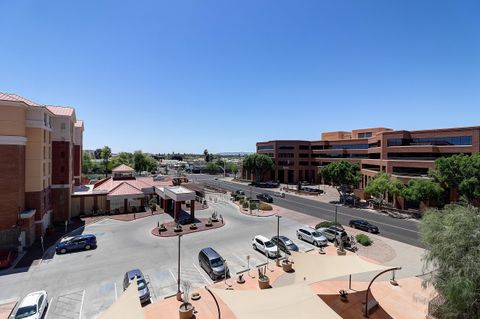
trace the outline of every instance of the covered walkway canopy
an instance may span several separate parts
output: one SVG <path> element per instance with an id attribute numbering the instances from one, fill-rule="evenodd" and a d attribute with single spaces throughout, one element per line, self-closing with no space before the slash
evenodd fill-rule
<path id="1" fill-rule="evenodd" d="M 296 284 L 278 288 L 259 290 L 229 290 L 214 288 L 210 290 L 223 300 L 235 315 L 237 319 L 263 319 L 267 318 L 286 319 L 308 319 L 312 318 L 333 319 L 341 319 L 341 317 L 325 303 L 312 291 L 310 287 L 304 284 Z"/>
<path id="2" fill-rule="evenodd" d="M 296 252 L 292 252 L 292 259 L 294 263 L 293 283 L 299 283 L 303 282 L 307 284 L 311 284 L 317 282 L 350 275 L 376 271 L 382 271 L 391 268 L 366 261 L 357 255 L 337 256 L 333 256 Z"/>
<path id="3" fill-rule="evenodd" d="M 189 189 L 182 186 L 165 186 L 163 187 L 155 187 L 155 192 L 161 199 L 161 206 L 165 211 L 169 210 L 173 207 L 175 221 L 178 221 L 180 213 L 182 203 L 185 202 L 185 203 L 190 202 L 190 217 L 192 221 L 195 219 L 194 213 L 196 196 L 195 192 Z"/>

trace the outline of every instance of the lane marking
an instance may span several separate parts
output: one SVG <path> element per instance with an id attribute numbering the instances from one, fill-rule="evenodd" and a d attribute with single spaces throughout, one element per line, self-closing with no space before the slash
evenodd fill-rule
<path id="1" fill-rule="evenodd" d="M 84 288 L 82 295 L 81 303 L 80 307 L 79 316 L 78 318 L 80 319 L 82 314 L 83 308 L 84 299 L 85 295 L 85 290 Z"/>
<path id="2" fill-rule="evenodd" d="M 53 297 L 52 297 L 49 302 L 48 305 L 47 310 L 45 314 L 44 319 L 47 319 L 48 317 L 49 312 L 51 307 L 52 307 L 53 301 Z"/>
<path id="3" fill-rule="evenodd" d="M 194 263 L 191 264 L 194 266 L 194 267 L 200 274 L 208 285 L 214 284 L 213 283 L 213 281 L 207 279 L 204 275 Z"/>
<path id="4" fill-rule="evenodd" d="M 335 210 L 331 210 L 321 207 L 303 203 L 297 201 L 292 199 L 291 198 L 287 200 L 287 199 L 278 198 L 277 200 L 281 202 L 284 201 L 288 203 L 294 203 L 304 207 L 317 209 L 330 213 L 335 213 Z M 417 231 L 398 226 L 385 223 L 381 222 L 371 219 L 373 223 L 379 224 L 385 226 L 394 228 L 410 232 L 417 234 L 419 234 L 419 232 Z M 346 213 L 338 211 L 337 210 L 337 214 L 340 215 L 347 216 L 351 218 L 358 219 L 359 217 L 360 216 L 353 215 Z M 260 194 L 261 193 L 255 190 L 251 190 L 254 195 Z M 306 213 L 298 212 L 304 214 Z M 229 182 L 225 182 L 223 183 L 227 183 Z M 292 197 L 294 196 L 289 196 Z"/>
<path id="5" fill-rule="evenodd" d="M 114 286 L 115 300 L 116 301 L 118 297 L 117 294 L 117 287 L 116 282 L 114 282 Z"/>
<path id="6" fill-rule="evenodd" d="M 175 283 L 176 281 L 177 283 L 177 280 L 173 273 L 171 269 L 169 269 L 169 271 Z"/>

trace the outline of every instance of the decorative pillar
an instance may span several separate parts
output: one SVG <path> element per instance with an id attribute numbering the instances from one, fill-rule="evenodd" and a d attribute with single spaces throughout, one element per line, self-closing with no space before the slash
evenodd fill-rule
<path id="1" fill-rule="evenodd" d="M 175 201 L 174 202 L 174 219 L 177 223 L 179 219 L 180 210 L 181 212 L 181 202 Z"/>
<path id="2" fill-rule="evenodd" d="M 124 200 L 124 213 L 128 213 L 128 200 L 126 197 Z"/>
<path id="3" fill-rule="evenodd" d="M 195 218 L 195 199 L 193 199 L 192 201 L 191 199 L 190 206 L 190 213 L 191 221 L 194 222 Z"/>

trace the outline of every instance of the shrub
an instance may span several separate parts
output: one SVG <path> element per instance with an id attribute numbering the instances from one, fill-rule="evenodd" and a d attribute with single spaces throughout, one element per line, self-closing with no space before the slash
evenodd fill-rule
<path id="1" fill-rule="evenodd" d="M 249 203 L 246 201 L 244 201 L 242 205 L 243 208 L 248 208 L 249 207 Z"/>
<path id="2" fill-rule="evenodd" d="M 367 235 L 363 234 L 357 234 L 355 238 L 358 243 L 364 246 L 370 246 L 373 242 Z"/>
<path id="3" fill-rule="evenodd" d="M 263 203 L 263 202 L 259 204 L 259 209 L 263 211 L 271 211 L 273 209 L 272 206 L 266 203 Z"/>
<path id="4" fill-rule="evenodd" d="M 258 209 L 259 204 L 258 204 L 254 202 L 252 202 L 251 205 L 251 209 L 253 210 Z"/>
<path id="5" fill-rule="evenodd" d="M 325 221 L 318 223 L 315 227 L 316 229 L 323 228 L 327 228 L 335 225 L 340 226 L 341 226 L 338 222 L 336 223 L 333 221 Z"/>

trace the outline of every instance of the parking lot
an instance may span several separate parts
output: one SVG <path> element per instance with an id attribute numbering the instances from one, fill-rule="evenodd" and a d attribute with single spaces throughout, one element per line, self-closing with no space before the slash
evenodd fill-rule
<path id="1" fill-rule="evenodd" d="M 135 268 L 141 269 L 151 290 L 152 302 L 174 295 L 177 290 L 178 271 L 177 266 L 177 238 L 160 238 L 151 235 L 149 231 L 166 216 L 154 216 L 131 222 L 122 222 L 106 220 L 87 226 L 84 232 L 97 235 L 98 249 L 57 255 L 24 273 L 12 275 L 0 276 L 0 286 L 8 288 L 0 290 L 0 300 L 19 298 L 30 292 L 42 289 L 48 291 L 50 303 L 45 318 L 95 318 L 115 301 L 123 291 L 123 277 L 126 271 Z M 256 275 L 256 266 L 267 262 L 267 257 L 252 248 L 251 241 L 254 235 L 260 234 L 270 237 L 276 234 L 277 219 L 273 217 L 261 218 L 239 214 L 235 207 L 220 197 L 208 209 L 200 214 L 208 215 L 215 211 L 223 214 L 227 224 L 219 229 L 182 236 L 181 249 L 181 265 L 180 278 L 191 282 L 193 287 L 201 287 L 213 283 L 206 272 L 200 268 L 198 261 L 198 253 L 202 248 L 210 246 L 217 250 L 227 262 L 232 278 L 227 281 L 235 281 L 235 274 L 250 269 L 250 275 Z M 281 222 L 281 233 L 294 241 L 301 250 L 311 250 L 314 246 L 296 239 L 295 230 L 302 225 L 285 217 Z M 2 285 L 9 281 L 9 276 L 16 276 L 15 285 Z M 270 267 L 274 267 L 275 260 L 269 259 Z"/>

